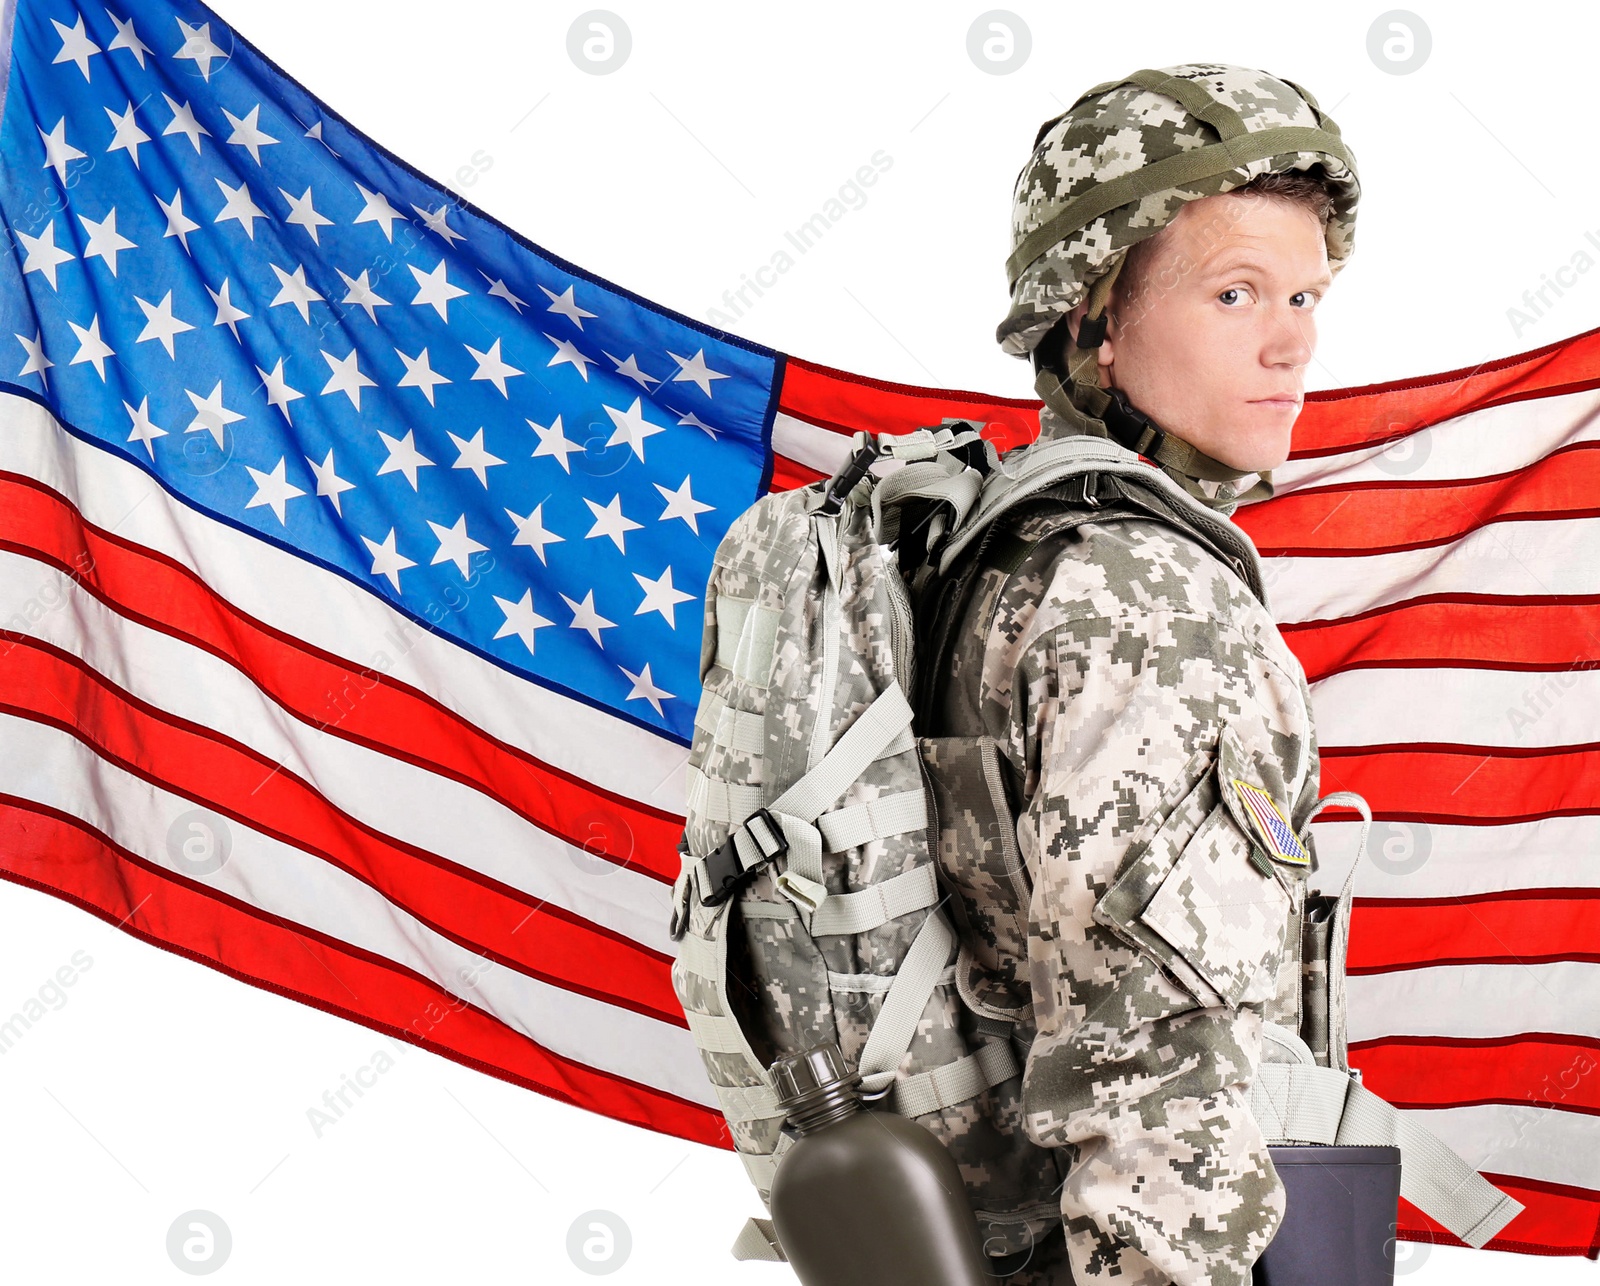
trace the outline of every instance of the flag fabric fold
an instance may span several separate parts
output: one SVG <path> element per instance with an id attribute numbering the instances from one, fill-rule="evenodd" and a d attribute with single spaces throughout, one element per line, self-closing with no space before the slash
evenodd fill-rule
<path id="1" fill-rule="evenodd" d="M 671 988 L 667 910 L 698 689 L 704 592 L 719 536 L 757 496 L 832 472 L 857 429 L 894 432 L 969 417 L 1003 450 L 1038 432 L 1038 401 L 888 384 L 776 352 L 654 304 L 540 248 L 394 156 L 311 95 L 204 6 L 182 0 L 15 0 L 0 47 L 0 402 L 0 876 L 71 902 L 147 942 L 572 1104 L 687 1139 L 728 1146 L 714 1098 Z M 1469 370 L 1309 396 L 1275 497 L 1235 515 L 1262 551 L 1272 609 L 1313 684 L 1325 790 L 1359 790 L 1377 820 L 1351 921 L 1350 1054 L 1369 1088 L 1412 1113 L 1526 1207 L 1490 1247 L 1595 1257 L 1600 1240 L 1600 877 L 1586 867 L 1600 822 L 1600 332 Z M 1330 808 L 1314 826 L 1329 871 L 1351 861 L 1355 814 Z M 1455 1240 L 1407 1205 L 1401 1237 Z"/>

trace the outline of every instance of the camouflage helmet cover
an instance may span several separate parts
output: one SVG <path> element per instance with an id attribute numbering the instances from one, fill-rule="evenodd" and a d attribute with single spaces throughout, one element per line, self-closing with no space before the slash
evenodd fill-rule
<path id="1" fill-rule="evenodd" d="M 1067 111 L 1043 124 L 1014 188 L 1011 251 L 1007 264 L 1012 306 L 995 334 L 1005 352 L 1026 358 L 1056 322 L 1086 297 L 1091 286 L 1117 264 L 1127 249 L 1170 223 L 1187 202 L 1230 191 L 1267 172 L 1319 168 L 1333 199 L 1324 233 L 1330 270 L 1336 274 L 1351 256 L 1359 183 L 1355 160 L 1331 117 L 1298 85 L 1258 70 L 1222 64 L 1187 64 L 1142 72 L 1088 89 Z"/>

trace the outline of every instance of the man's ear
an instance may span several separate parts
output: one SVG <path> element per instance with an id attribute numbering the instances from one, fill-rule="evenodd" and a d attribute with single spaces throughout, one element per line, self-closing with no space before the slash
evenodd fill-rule
<path id="1" fill-rule="evenodd" d="M 1105 335 L 1096 351 L 1097 365 L 1102 371 L 1112 363 L 1114 357 L 1113 332 L 1116 327 L 1115 317 L 1110 317 Z M 1078 330 L 1087 312 L 1088 303 L 1085 299 L 1067 313 L 1067 326 L 1070 333 L 1069 346 L 1075 347 Z M 1105 381 L 1102 376 L 1100 382 L 1104 387 Z M 1112 301 L 1115 297 L 1115 290 L 1113 290 Z"/>

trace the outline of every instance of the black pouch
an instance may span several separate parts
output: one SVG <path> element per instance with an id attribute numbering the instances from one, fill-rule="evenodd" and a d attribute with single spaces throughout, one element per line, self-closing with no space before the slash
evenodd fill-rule
<path id="1" fill-rule="evenodd" d="M 1287 1192 L 1286 1214 L 1274 1238 L 1253 1268 L 1253 1286 L 1393 1286 L 1395 1262 L 1395 1241 L 1402 1157 L 1398 1146 L 1365 1145 L 1272 1144 L 1267 1148 Z"/>

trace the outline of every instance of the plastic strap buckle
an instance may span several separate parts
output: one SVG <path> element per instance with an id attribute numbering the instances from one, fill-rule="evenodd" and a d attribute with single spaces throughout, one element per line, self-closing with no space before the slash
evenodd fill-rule
<path id="1" fill-rule="evenodd" d="M 704 872 L 709 889 L 702 896 L 702 905 L 716 907 L 726 902 L 763 867 L 788 851 L 788 843 L 780 824 L 764 807 L 750 815 L 714 852 L 704 859 Z M 762 854 L 762 858 L 748 867 L 741 862 L 736 840 L 741 831 L 750 837 Z M 759 820 L 767 830 L 766 840 L 751 827 Z"/>

